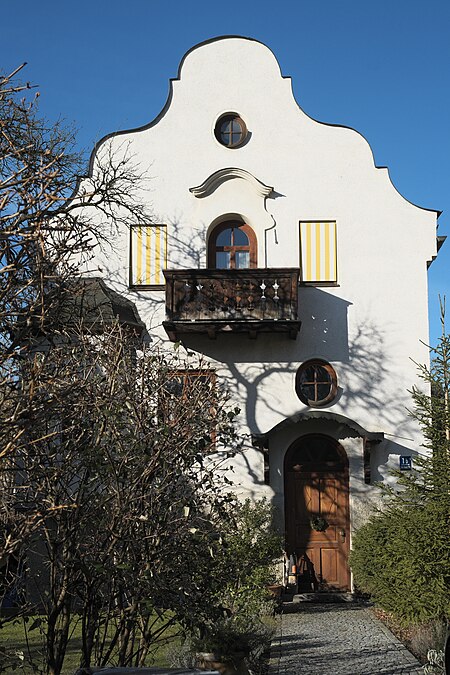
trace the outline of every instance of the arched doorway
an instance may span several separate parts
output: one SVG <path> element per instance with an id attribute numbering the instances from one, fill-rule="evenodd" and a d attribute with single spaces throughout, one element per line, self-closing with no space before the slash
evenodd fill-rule
<path id="1" fill-rule="evenodd" d="M 333 438 L 319 434 L 310 434 L 297 439 L 289 448 L 285 456 L 284 469 L 285 498 L 286 550 L 289 555 L 294 554 L 298 561 L 299 572 L 304 575 L 299 577 L 299 590 L 336 590 L 345 591 L 350 589 L 350 574 L 348 566 L 349 540 L 349 494 L 348 459 L 344 450 Z"/>

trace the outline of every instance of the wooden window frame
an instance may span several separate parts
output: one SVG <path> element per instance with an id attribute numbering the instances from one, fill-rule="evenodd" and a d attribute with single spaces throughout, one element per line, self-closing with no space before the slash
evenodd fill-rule
<path id="1" fill-rule="evenodd" d="M 246 141 L 248 137 L 248 132 L 246 124 L 239 114 L 234 112 L 227 112 L 220 116 L 215 123 L 214 134 L 216 139 L 220 145 L 229 149 L 235 149 L 241 147 Z M 222 135 L 222 126 L 224 122 L 228 122 L 231 124 L 236 121 L 241 129 L 241 135 L 238 141 L 233 143 L 232 139 L 233 131 L 229 131 L 230 137 L 229 142 L 224 142 Z"/>
<path id="2" fill-rule="evenodd" d="M 216 385 L 216 376 L 215 371 L 203 368 L 193 369 L 186 368 L 184 369 L 170 370 L 167 375 L 167 381 L 169 382 L 178 378 L 182 381 L 183 390 L 180 396 L 182 400 L 189 397 L 188 384 L 190 380 L 194 381 L 198 378 L 204 378 L 206 382 L 208 379 L 213 387 Z"/>
<path id="3" fill-rule="evenodd" d="M 337 383 L 337 374 L 333 367 L 327 362 L 321 359 L 312 359 L 303 363 L 298 369 L 296 374 L 295 387 L 296 393 L 299 399 L 306 405 L 313 407 L 322 407 L 328 404 L 335 399 L 338 390 Z M 309 400 L 302 390 L 302 386 L 313 386 L 317 394 L 319 384 L 327 384 L 330 388 L 326 397 L 322 399 L 317 398 Z M 302 374 L 307 368 L 316 368 L 313 381 L 309 382 L 302 381 Z M 317 375 L 318 369 L 323 369 L 327 372 L 329 379 L 318 380 Z"/>
<path id="4" fill-rule="evenodd" d="M 221 223 L 214 228 L 209 237 L 208 242 L 208 269 L 218 269 L 216 266 L 216 252 L 230 252 L 230 269 L 253 269 L 257 268 L 257 241 L 256 236 L 253 230 L 248 224 L 239 221 L 230 220 Z M 235 245 L 227 246 L 217 246 L 216 242 L 219 235 L 225 230 L 236 227 L 246 234 L 249 241 L 249 246 L 243 246 Z M 249 268 L 235 268 L 235 253 L 239 251 L 249 251 Z"/>

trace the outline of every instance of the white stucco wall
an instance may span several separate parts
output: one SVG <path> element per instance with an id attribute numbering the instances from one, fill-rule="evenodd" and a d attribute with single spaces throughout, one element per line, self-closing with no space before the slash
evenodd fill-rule
<path id="1" fill-rule="evenodd" d="M 338 373 L 339 394 L 328 410 L 348 417 L 370 431 L 383 431 L 387 440 L 373 450 L 374 477 L 386 477 L 389 459 L 419 448 L 422 436 L 405 409 L 411 404 L 407 390 L 417 381 L 415 362 L 427 362 L 428 318 L 426 264 L 436 253 L 436 212 L 424 210 L 406 201 L 391 184 L 387 169 L 376 169 L 368 142 L 354 130 L 322 124 L 306 116 L 293 97 L 290 79 L 282 77 L 275 56 L 263 44 L 244 38 L 227 38 L 209 42 L 189 52 L 182 63 L 178 78 L 171 83 L 171 95 L 159 118 L 144 129 L 117 134 L 100 145 L 100 155 L 111 144 L 117 157 L 125 151 L 151 179 L 142 188 L 140 198 L 151 206 L 155 222 L 168 225 L 170 269 L 206 266 L 206 239 L 213 224 L 228 215 L 240 215 L 254 229 L 258 242 L 258 266 L 300 267 L 299 221 L 331 220 L 337 222 L 338 285 L 334 287 L 299 287 L 299 313 L 303 325 L 296 342 L 277 334 L 262 334 L 253 342 L 244 335 L 221 335 L 213 342 L 205 336 L 189 337 L 188 346 L 210 357 L 241 408 L 242 432 L 266 433 L 287 417 L 305 409 L 294 392 L 295 372 L 301 363 L 315 356 L 328 360 Z M 165 318 L 164 291 L 129 291 L 129 232 L 123 226 L 89 267 L 94 274 L 99 267 L 108 284 L 134 301 L 154 340 L 167 338 L 160 324 Z M 242 457 L 235 460 L 235 479 L 248 494 L 277 494 L 276 480 L 271 489 L 262 484 L 262 460 L 257 451 L 249 447 Z M 213 135 L 216 119 L 228 110 L 240 113 L 252 135 L 245 145 L 236 149 L 223 148 Z M 251 181 L 238 177 L 223 182 L 206 197 L 197 197 L 189 190 L 227 166 L 242 169 L 276 192 L 267 198 L 260 195 Z M 367 499 L 358 462 L 353 457 L 352 499 Z M 289 440 L 280 437 L 278 447 L 269 449 L 279 469 Z"/>

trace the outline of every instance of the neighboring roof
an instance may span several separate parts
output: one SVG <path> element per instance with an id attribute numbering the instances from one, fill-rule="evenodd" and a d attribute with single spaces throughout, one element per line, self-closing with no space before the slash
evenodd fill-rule
<path id="1" fill-rule="evenodd" d="M 348 436 L 350 431 L 359 436 L 367 439 L 373 442 L 381 442 L 384 438 L 384 432 L 370 432 L 354 421 L 342 415 L 324 410 L 311 410 L 303 412 L 299 412 L 283 420 L 266 433 L 256 434 L 252 436 L 254 444 L 260 445 L 264 445 L 268 442 L 270 435 L 291 425 L 296 424 L 313 419 L 322 419 L 333 422 L 347 429 L 343 434 Z"/>
<path id="2" fill-rule="evenodd" d="M 101 278 L 90 277 L 77 279 L 70 287 L 70 291 L 64 303 L 59 316 L 60 322 L 64 325 L 68 325 L 83 322 L 92 332 L 102 332 L 102 325 L 111 324 L 117 321 L 122 325 L 143 331 L 146 325 L 140 318 L 134 303 L 107 286 Z"/>
<path id="3" fill-rule="evenodd" d="M 101 278 L 91 277 L 66 281 L 63 285 L 52 288 L 46 300 L 46 305 L 43 311 L 42 304 L 29 309 L 18 320 L 14 330 L 16 342 L 20 343 L 32 336 L 37 337 L 49 336 L 60 332 L 82 329 L 93 334 L 100 334 L 105 331 L 105 327 L 117 322 L 124 327 L 129 327 L 141 336 L 145 328 L 145 324 L 140 318 L 135 304 L 107 286 Z"/>

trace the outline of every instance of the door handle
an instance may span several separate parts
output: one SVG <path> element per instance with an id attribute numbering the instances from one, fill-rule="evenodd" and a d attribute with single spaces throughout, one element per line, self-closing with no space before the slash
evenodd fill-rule
<path id="1" fill-rule="evenodd" d="M 343 541 L 345 541 L 346 537 L 346 532 L 344 528 L 341 528 L 339 531 L 339 535 L 340 535 Z"/>

